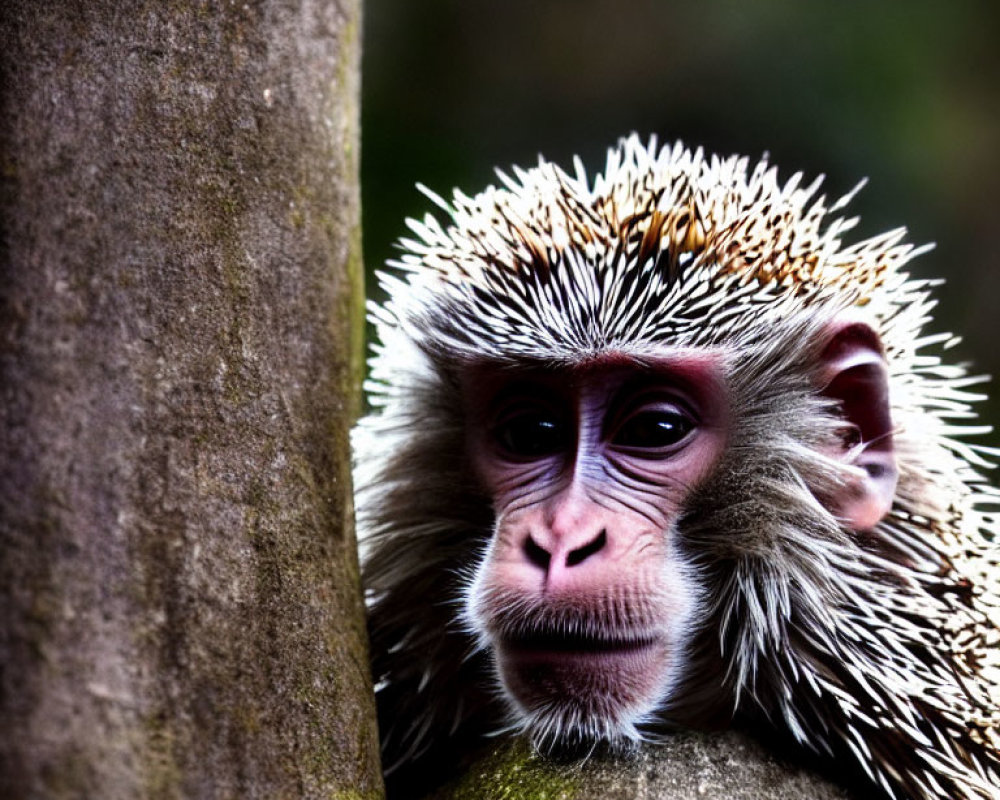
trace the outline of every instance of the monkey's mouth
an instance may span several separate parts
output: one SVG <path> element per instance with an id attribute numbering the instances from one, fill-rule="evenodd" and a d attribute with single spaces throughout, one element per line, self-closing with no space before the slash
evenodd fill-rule
<path id="1" fill-rule="evenodd" d="M 638 635 L 608 636 L 547 630 L 539 630 L 513 636 L 504 636 L 500 642 L 500 647 L 505 653 L 515 656 L 548 655 L 622 655 L 635 654 L 652 647 L 658 642 L 657 638 L 651 635 Z"/>
<path id="2" fill-rule="evenodd" d="M 570 633 L 543 628 L 516 635 L 502 636 L 494 641 L 501 681 L 518 707 L 538 718 L 552 719 L 559 729 L 565 730 L 582 725 L 581 732 L 616 724 L 615 720 L 627 720 L 652 710 L 660 700 L 665 678 L 672 662 L 671 650 L 665 637 L 632 630 L 584 633 Z"/>

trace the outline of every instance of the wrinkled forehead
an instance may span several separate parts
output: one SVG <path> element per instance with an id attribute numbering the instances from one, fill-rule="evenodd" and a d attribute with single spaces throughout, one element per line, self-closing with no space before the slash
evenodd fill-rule
<path id="1" fill-rule="evenodd" d="M 730 355 L 724 348 L 704 349 L 663 347 L 658 352 L 643 357 L 621 352 L 609 352 L 580 362 L 563 364 L 534 359 L 515 364 L 484 359 L 470 363 L 458 371 L 457 379 L 468 407 L 487 412 L 491 407 L 504 404 L 513 396 L 534 396 L 580 400 L 584 397 L 605 397 L 625 389 L 633 392 L 665 385 L 704 404 L 726 395 L 726 366 Z"/>

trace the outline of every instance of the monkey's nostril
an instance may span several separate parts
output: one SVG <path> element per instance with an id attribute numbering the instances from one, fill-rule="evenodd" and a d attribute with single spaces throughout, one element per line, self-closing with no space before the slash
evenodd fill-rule
<path id="1" fill-rule="evenodd" d="M 535 542 L 533 538 L 529 534 L 524 544 L 523 550 L 528 559 L 534 564 L 544 570 L 547 570 L 551 560 L 551 554 Z"/>
<path id="2" fill-rule="evenodd" d="M 566 560 L 566 565 L 570 567 L 578 565 L 592 555 L 604 548 L 607 540 L 606 529 L 602 529 L 600 533 L 589 543 L 568 553 Z"/>

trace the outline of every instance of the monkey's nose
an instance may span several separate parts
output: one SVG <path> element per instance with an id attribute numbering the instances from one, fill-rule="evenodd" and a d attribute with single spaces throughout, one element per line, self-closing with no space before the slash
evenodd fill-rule
<path id="1" fill-rule="evenodd" d="M 607 543 L 607 536 L 606 529 L 602 529 L 599 533 L 588 542 L 583 545 L 570 550 L 565 555 L 564 563 L 566 567 L 573 567 L 579 565 L 593 555 L 604 549 Z M 526 558 L 533 564 L 546 571 L 550 568 L 553 554 L 535 541 L 530 533 L 525 541 L 523 548 Z M 557 562 L 564 559 L 559 559 L 557 554 Z"/>
<path id="2" fill-rule="evenodd" d="M 530 533 L 525 541 L 523 548 L 525 555 L 530 562 L 543 570 L 547 571 L 551 560 L 551 554 L 534 540 Z"/>
<path id="3" fill-rule="evenodd" d="M 591 541 L 579 547 L 572 550 L 567 554 L 565 563 L 569 567 L 576 566 L 605 547 L 607 543 L 607 538 L 606 529 L 602 529 Z"/>

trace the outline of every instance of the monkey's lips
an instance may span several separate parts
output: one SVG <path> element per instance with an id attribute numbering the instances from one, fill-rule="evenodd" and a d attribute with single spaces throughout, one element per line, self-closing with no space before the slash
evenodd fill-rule
<path id="1" fill-rule="evenodd" d="M 649 711 L 662 700 L 662 693 L 671 671 L 672 651 L 663 637 L 645 633 L 622 632 L 612 636 L 578 635 L 539 630 L 526 635 L 502 637 L 495 644 L 498 664 L 502 680 L 518 704 L 528 711 L 541 710 L 581 721 L 594 718 L 605 720 L 624 719 Z"/>
<path id="2" fill-rule="evenodd" d="M 658 639 L 653 635 L 605 637 L 546 631 L 542 631 L 514 637 L 504 637 L 500 644 L 504 653 L 517 657 L 550 656 L 586 657 L 591 656 L 633 654 L 656 645 Z"/>

